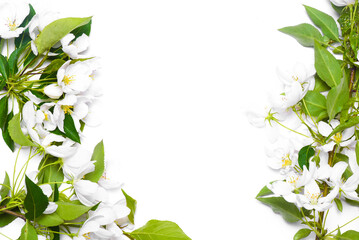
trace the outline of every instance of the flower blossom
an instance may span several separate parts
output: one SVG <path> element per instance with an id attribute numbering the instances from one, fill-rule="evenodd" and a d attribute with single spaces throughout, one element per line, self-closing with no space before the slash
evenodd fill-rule
<path id="1" fill-rule="evenodd" d="M 0 3 L 0 37 L 6 39 L 14 38 L 19 36 L 25 29 L 24 27 L 20 27 L 20 26 L 29 13 L 30 11 L 29 5 L 24 3 L 13 1 L 8 1 Z"/>

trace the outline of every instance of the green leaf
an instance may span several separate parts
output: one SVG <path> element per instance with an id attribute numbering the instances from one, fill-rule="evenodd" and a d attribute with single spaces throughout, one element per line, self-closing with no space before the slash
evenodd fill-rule
<path id="1" fill-rule="evenodd" d="M 61 59 L 55 59 L 47 66 L 40 77 L 40 79 L 50 78 L 52 77 L 56 78 L 56 74 L 58 70 L 65 62 L 65 60 Z"/>
<path id="2" fill-rule="evenodd" d="M 64 180 L 64 175 L 62 169 L 61 170 L 61 165 L 58 158 L 48 155 L 46 155 L 42 160 L 39 165 L 39 169 L 41 169 L 38 174 L 38 180 L 39 184 L 43 184 L 52 183 L 51 186 L 54 190 L 54 182 L 60 183 Z"/>
<path id="3" fill-rule="evenodd" d="M 327 101 L 326 99 L 321 93 L 313 91 L 308 91 L 304 98 L 302 99 L 304 107 L 304 109 L 307 115 L 312 115 L 310 116 L 316 117 L 320 116 L 323 112 L 327 113 Z"/>
<path id="4" fill-rule="evenodd" d="M 9 58 L 8 63 L 9 65 L 9 69 L 10 75 L 13 75 L 17 73 L 18 71 L 18 61 L 19 57 L 21 54 L 25 47 L 21 47 L 23 48 L 18 48 L 13 51 Z"/>
<path id="5" fill-rule="evenodd" d="M 7 173 L 5 173 L 5 177 L 3 182 L 3 186 L 2 184 L 0 191 L 0 195 L 1 199 L 3 199 L 7 196 L 8 196 L 9 193 L 11 189 L 10 181 L 9 177 Z"/>
<path id="6" fill-rule="evenodd" d="M 302 170 L 305 165 L 309 170 L 309 159 L 315 154 L 315 150 L 310 146 L 312 145 L 309 145 L 304 147 L 299 151 L 298 156 L 298 163 Z"/>
<path id="7" fill-rule="evenodd" d="M 27 211 L 25 215 L 26 218 L 30 220 L 34 220 L 40 216 L 41 216 L 44 211 L 45 211 L 47 207 L 49 202 L 47 197 L 43 192 L 41 188 L 34 183 L 26 176 L 25 177 L 25 181 L 27 192 L 27 194 L 24 201 L 24 206 Z"/>
<path id="8" fill-rule="evenodd" d="M 3 128 L 2 135 L 5 142 L 12 151 L 14 151 L 15 147 L 14 142 L 10 136 L 9 131 L 9 122 L 12 120 L 13 116 L 13 112 L 10 112 L 8 115 Z"/>
<path id="9" fill-rule="evenodd" d="M 257 199 L 261 197 L 273 194 L 273 192 L 266 186 L 264 186 L 257 195 L 256 198 Z"/>
<path id="10" fill-rule="evenodd" d="M 131 210 L 130 214 L 128 216 L 129 221 L 133 224 L 135 224 L 134 219 L 135 214 L 137 205 L 137 201 L 130 196 L 122 189 L 121 189 L 126 199 L 126 203 L 127 207 Z"/>
<path id="11" fill-rule="evenodd" d="M 313 47 L 314 45 L 315 40 L 321 43 L 323 39 L 321 34 L 318 29 L 311 25 L 306 23 L 305 23 L 294 26 L 291 26 L 279 29 L 281 32 L 291 36 L 295 38 L 299 43 L 305 47 Z"/>
<path id="12" fill-rule="evenodd" d="M 334 129 L 326 139 L 326 141 L 330 139 L 330 137 L 331 137 L 336 134 L 336 133 L 341 132 L 346 129 L 354 126 L 358 124 L 359 124 L 359 116 L 351 118 L 349 120 L 344 123 L 339 124 L 335 129 L 334 127 Z"/>
<path id="13" fill-rule="evenodd" d="M 327 49 L 323 47 L 317 42 L 315 42 L 315 68 L 319 76 L 328 86 L 333 87 L 338 86 L 340 83 L 343 75 L 341 69 L 340 65 L 337 60 Z"/>
<path id="14" fill-rule="evenodd" d="M 334 118 L 336 114 L 340 112 L 345 104 L 349 99 L 349 91 L 347 82 L 346 82 L 344 78 L 339 85 L 335 87 L 332 88 L 329 92 L 327 96 L 327 109 L 328 115 L 330 120 Z"/>
<path id="15" fill-rule="evenodd" d="M 125 233 L 137 240 L 191 240 L 182 230 L 177 224 L 169 221 L 150 220 L 147 224 L 140 228 L 130 233 Z"/>
<path id="16" fill-rule="evenodd" d="M 73 120 L 72 116 L 69 114 L 65 114 L 64 125 L 64 131 L 67 137 L 74 141 L 78 143 L 81 143 L 79 134 L 78 133 Z"/>
<path id="17" fill-rule="evenodd" d="M 77 28 L 71 32 L 71 33 L 75 35 L 75 38 L 77 38 L 81 36 L 82 34 L 86 34 L 88 36 L 90 35 L 91 31 L 92 20 L 91 19 L 88 23 L 82 26 Z"/>
<path id="18" fill-rule="evenodd" d="M 299 240 L 305 238 L 310 235 L 310 234 L 312 230 L 306 228 L 302 228 L 304 229 L 301 229 L 294 235 L 293 240 Z"/>
<path id="19" fill-rule="evenodd" d="M 69 33 L 77 28 L 87 24 L 90 22 L 92 17 L 89 17 L 85 18 L 65 18 L 59 19 L 51 23 L 45 27 L 41 33 L 40 33 L 35 41 L 35 44 L 38 50 L 39 54 L 41 54 L 48 50 L 52 47 L 65 36 Z"/>
<path id="20" fill-rule="evenodd" d="M 329 91 L 331 88 L 316 74 L 315 77 L 315 86 L 313 90 L 313 91 L 320 92 Z"/>
<path id="21" fill-rule="evenodd" d="M 38 223 L 44 226 L 48 227 L 52 227 L 60 225 L 60 224 L 64 223 L 64 220 L 55 212 L 56 213 L 48 214 L 44 214 L 35 220 L 38 222 Z"/>
<path id="22" fill-rule="evenodd" d="M 103 174 L 105 168 L 105 164 L 104 162 L 105 158 L 104 151 L 104 146 L 103 141 L 100 141 L 95 147 L 92 155 L 91 160 L 95 161 L 94 166 L 95 164 L 95 170 L 85 175 L 85 179 L 94 182 L 98 182 L 98 181 L 101 177 Z"/>
<path id="23" fill-rule="evenodd" d="M 345 232 L 341 235 L 340 234 L 339 240 L 355 240 L 359 239 L 359 232 L 353 230 L 349 230 Z"/>
<path id="24" fill-rule="evenodd" d="M 6 80 L 4 81 L 8 80 L 8 79 L 10 72 L 9 65 L 7 60 L 4 56 L 0 54 L 0 73 L 3 77 Z"/>
<path id="25" fill-rule="evenodd" d="M 21 234 L 19 239 L 17 240 L 38 240 L 38 236 L 36 231 L 34 227 L 30 224 L 32 223 L 28 221 L 26 221 L 26 223 L 23 227 L 21 231 Z"/>
<path id="26" fill-rule="evenodd" d="M 15 44 L 16 48 L 20 48 L 20 47 L 24 46 L 32 40 L 29 35 L 29 28 L 26 28 L 23 32 L 19 37 L 15 38 Z M 32 5 L 30 4 L 29 3 L 30 11 L 28 15 L 24 20 L 20 26 L 21 27 L 26 27 L 32 19 L 36 14 L 36 13 Z"/>
<path id="27" fill-rule="evenodd" d="M 272 208 L 272 210 L 276 213 L 280 214 L 286 221 L 291 222 L 296 222 L 300 220 L 302 216 L 299 210 L 296 206 L 295 204 L 291 203 L 288 202 L 281 197 L 268 197 L 264 198 L 257 198 L 258 200 Z"/>
<path id="28" fill-rule="evenodd" d="M 335 198 L 334 200 L 338 210 L 341 212 L 343 211 L 343 207 L 342 203 L 340 199 Z"/>
<path id="29" fill-rule="evenodd" d="M 316 25 L 322 30 L 323 34 L 330 38 L 331 39 L 336 41 L 339 42 L 339 31 L 335 20 L 329 15 L 314 8 L 308 6 L 304 6 L 309 16 L 315 25 Z"/>
<path id="30" fill-rule="evenodd" d="M 37 146 L 25 136 L 21 129 L 20 122 L 20 113 L 18 113 L 9 121 L 9 125 L 8 127 L 9 133 L 13 141 L 21 146 Z"/>
<path id="31" fill-rule="evenodd" d="M 17 217 L 12 215 L 6 214 L 0 214 L 0 228 L 4 227 L 11 223 L 12 222 L 16 219 L 17 219 Z"/>
<path id="32" fill-rule="evenodd" d="M 355 152 L 356 154 L 356 161 L 358 164 L 359 166 L 359 141 L 357 141 L 356 144 Z"/>
<path id="33" fill-rule="evenodd" d="M 71 202 L 56 202 L 56 203 L 58 206 L 56 212 L 62 219 L 66 221 L 70 221 L 75 219 L 88 212 L 92 207 L 85 206 L 81 204 L 78 204 L 73 201 Z"/>
<path id="34" fill-rule="evenodd" d="M 7 119 L 8 109 L 8 98 L 7 96 L 3 96 L 5 97 L 1 98 L 0 103 L 0 127 L 2 130 L 5 124 Z"/>

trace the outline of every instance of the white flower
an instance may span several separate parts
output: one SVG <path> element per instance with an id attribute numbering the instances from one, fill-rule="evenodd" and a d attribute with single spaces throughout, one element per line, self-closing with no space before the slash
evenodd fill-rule
<path id="1" fill-rule="evenodd" d="M 73 41 L 75 37 L 73 34 L 69 34 L 67 35 L 61 39 L 62 48 L 65 53 L 72 59 L 84 58 L 86 56 L 79 54 L 85 51 L 89 46 L 89 37 L 85 34 L 83 34 L 74 41 Z"/>
<path id="2" fill-rule="evenodd" d="M 342 175 L 347 168 L 348 164 L 344 162 L 337 162 L 333 167 L 332 173 L 330 179 L 330 185 L 338 187 L 341 192 L 343 192 L 344 196 L 349 199 L 356 200 L 358 201 L 359 199 L 357 192 L 355 191 L 358 187 L 359 181 L 359 173 L 356 172 L 345 181 L 342 177 Z"/>
<path id="3" fill-rule="evenodd" d="M 314 72 L 306 69 L 304 65 L 300 64 L 296 64 L 291 71 L 278 70 L 278 74 L 280 81 L 281 79 L 282 87 L 281 92 L 270 95 L 269 101 L 271 102 L 274 110 L 278 111 L 282 111 L 295 105 L 304 97 L 308 90 L 312 89 L 314 86 Z"/>
<path id="4" fill-rule="evenodd" d="M 19 36 L 24 30 L 26 28 L 20 26 L 29 13 L 30 9 L 28 4 L 14 1 L 5 1 L 7 2 L 0 3 L 0 37 L 6 39 L 14 38 Z"/>
<path id="5" fill-rule="evenodd" d="M 355 129 L 355 127 L 351 127 L 346 129 L 342 132 L 339 132 L 330 137 L 330 141 L 324 145 L 319 147 L 323 149 L 323 150 L 327 152 L 331 151 L 336 144 L 340 145 L 341 147 L 345 147 L 350 145 L 354 143 L 355 139 L 354 135 Z M 319 133 L 325 137 L 328 137 L 330 134 L 340 123 L 338 120 L 334 119 L 330 121 L 330 124 L 321 121 L 318 123 L 318 127 Z"/>
<path id="6" fill-rule="evenodd" d="M 77 148 L 75 144 L 72 140 L 63 137 L 49 132 L 49 131 L 45 130 L 42 124 L 36 122 L 40 120 L 36 116 L 36 111 L 34 105 L 31 101 L 25 103 L 22 111 L 23 121 L 25 127 L 24 132 L 29 134 L 32 140 L 44 148 L 45 152 L 57 157 L 67 157 L 75 153 Z M 54 142 L 61 143 L 61 145 L 53 145 Z"/>
<path id="7" fill-rule="evenodd" d="M 297 154 L 294 148 L 294 146 L 289 139 L 285 139 L 287 140 L 280 140 L 271 145 L 267 147 L 267 152 L 266 150 L 267 155 L 269 158 L 267 162 L 270 167 L 277 170 L 281 169 L 281 173 L 285 173 L 292 169 L 292 167 L 296 165 L 297 159 Z"/>
<path id="8" fill-rule="evenodd" d="M 54 107 L 54 111 L 53 113 L 56 124 L 61 131 L 64 131 L 64 124 L 65 114 L 70 114 L 74 122 L 76 128 L 78 131 L 80 127 L 80 123 L 79 120 L 80 120 L 86 117 L 89 111 L 88 106 L 85 102 L 78 101 L 78 100 L 77 96 L 70 94 L 66 94 L 63 100 L 58 101 Z"/>
<path id="9" fill-rule="evenodd" d="M 125 206 L 125 202 L 122 201 L 112 206 L 106 206 L 100 205 L 98 209 L 94 212 L 90 213 L 90 216 L 83 225 L 79 232 L 79 237 L 73 239 L 98 239 L 105 240 L 120 239 L 123 234 L 122 230 L 114 223 L 119 219 L 123 219 L 127 218 L 128 214 L 130 213 L 130 209 Z"/>
<path id="10" fill-rule="evenodd" d="M 352 4 L 356 3 L 355 2 L 355 0 L 331 0 L 331 1 L 334 5 L 342 7 L 345 6 Z"/>
<path id="11" fill-rule="evenodd" d="M 78 94 L 86 91 L 90 86 L 93 80 L 91 77 L 93 70 L 85 61 L 78 61 L 71 65 L 71 60 L 69 60 L 60 67 L 57 73 L 57 80 L 58 85 L 62 88 L 63 92 L 71 94 Z"/>
<path id="12" fill-rule="evenodd" d="M 314 210 L 320 211 L 324 211 L 331 207 L 332 203 L 332 201 L 337 195 L 339 191 L 339 187 L 334 187 L 327 196 L 323 197 L 321 194 L 320 188 L 314 179 L 312 179 L 309 183 L 305 185 L 304 190 L 304 196 L 303 194 L 299 194 L 297 195 L 298 199 L 297 199 L 300 204 L 305 208 L 309 210 L 316 209 Z"/>
<path id="13" fill-rule="evenodd" d="M 47 207 L 43 213 L 44 214 L 51 214 L 55 212 L 57 210 L 58 206 L 57 204 L 53 202 L 49 202 L 48 206 Z M 49 198 L 50 197 L 52 193 L 52 189 L 50 185 L 51 184 L 44 184 L 46 185 L 41 185 L 39 186 L 42 190 L 45 195 Z"/>

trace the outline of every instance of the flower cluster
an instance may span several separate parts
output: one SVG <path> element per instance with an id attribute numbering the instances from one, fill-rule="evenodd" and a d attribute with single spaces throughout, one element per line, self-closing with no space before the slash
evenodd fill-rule
<path id="1" fill-rule="evenodd" d="M 267 184 L 257 196 L 258 200 L 272 208 L 290 222 L 300 221 L 309 227 L 298 231 L 293 239 L 301 239 L 313 234 L 319 239 L 359 239 L 359 232 L 351 230 L 344 233 L 340 232 L 340 227 L 330 232 L 325 226 L 328 213 L 331 208 L 336 207 L 339 211 L 343 210 L 343 201 L 354 205 L 359 203 L 359 172 L 358 159 L 359 149 L 358 136 L 359 118 L 358 91 L 359 85 L 357 74 L 359 46 L 358 42 L 359 30 L 359 14 L 358 1 L 342 1 L 332 0 L 333 6 L 339 15 L 338 24 L 333 17 L 312 7 L 304 6 L 310 18 L 317 27 L 306 23 L 280 29 L 280 31 L 295 38 L 303 47 L 313 47 L 315 54 L 314 66 L 306 66 L 298 63 L 289 71 L 277 71 L 282 88 L 276 93 L 270 93 L 268 104 L 261 112 L 248 111 L 248 119 L 253 126 L 270 129 L 270 139 L 266 152 L 268 159 L 268 165 L 279 173 L 278 179 Z"/>
<path id="2" fill-rule="evenodd" d="M 88 55 L 89 41 L 92 18 L 61 18 L 60 13 L 48 12 L 37 14 L 31 4 L 15 1 L 0 1 L 0 125 L 4 141 L 12 151 L 18 150 L 12 178 L 6 173 L 0 189 L 0 228 L 9 225 L 17 218 L 23 219 L 22 230 L 17 232 L 15 237 L 21 239 L 72 239 L 79 240 L 92 239 L 107 240 L 130 239 L 140 239 L 144 232 L 150 238 L 156 240 L 160 236 L 167 238 L 179 237 L 183 239 L 189 239 L 174 222 L 151 220 L 144 226 L 132 232 L 123 232 L 132 229 L 137 202 L 122 189 L 122 184 L 106 178 L 104 147 L 103 141 L 97 144 L 92 153 L 85 149 L 81 144 L 85 126 L 98 126 L 99 120 L 95 113 L 98 98 L 102 95 L 101 90 L 96 78 L 96 72 L 99 68 L 97 58 Z M 20 151 L 27 151 L 29 156 L 16 177 L 16 166 L 19 162 Z M 39 159 L 37 171 L 27 172 L 28 167 L 35 158 Z M 10 239 L 3 231 L 0 235 Z"/>

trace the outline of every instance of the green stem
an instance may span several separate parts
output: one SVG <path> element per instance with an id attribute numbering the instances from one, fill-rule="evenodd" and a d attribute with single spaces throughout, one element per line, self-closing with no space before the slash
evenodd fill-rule
<path id="1" fill-rule="evenodd" d="M 286 129 L 290 131 L 305 137 L 310 138 L 310 137 L 306 135 L 296 131 L 290 128 L 289 128 L 286 126 L 280 123 L 278 120 L 274 119 L 273 121 L 275 122 Z"/>

